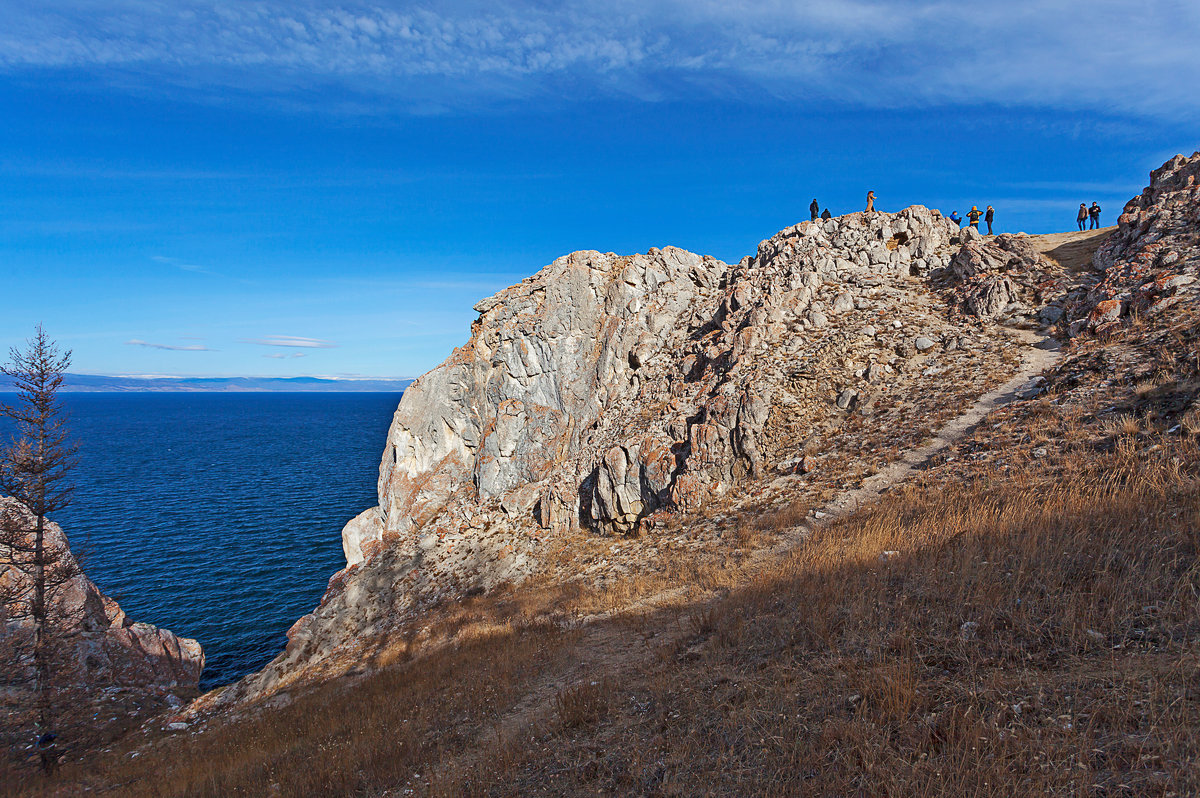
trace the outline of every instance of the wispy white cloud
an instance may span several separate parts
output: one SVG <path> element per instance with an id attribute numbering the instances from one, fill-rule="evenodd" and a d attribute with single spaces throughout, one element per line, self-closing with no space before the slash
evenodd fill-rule
<path id="1" fill-rule="evenodd" d="M 305 348 L 309 349 L 322 348 L 335 348 L 339 345 L 332 342 L 314 338 L 293 336 L 272 335 L 257 339 L 242 339 L 241 342 L 265 346 L 292 348 Z"/>
<path id="2" fill-rule="evenodd" d="M 1150 114 L 1195 114 L 1194 86 L 1200 83 L 1200 60 L 1194 56 L 1200 6 L 1192 0 L 1151 0 L 1134 8 L 1125 0 L 1022 0 L 1012 3 L 972 4 L 942 0 L 616 0 L 604 4 L 574 0 L 554 3 L 459 0 L 428 6 L 394 0 L 108 0 L 10 0 L 0 38 L 0 71 L 57 68 L 85 69 L 120 85 L 271 96 L 298 103 L 333 87 L 347 110 L 384 107 L 418 113 L 477 106 L 480 102 L 619 95 L 655 100 L 710 95 L 797 102 L 832 101 L 871 107 L 909 107 L 948 103 L 1000 103 Z"/>
<path id="3" fill-rule="evenodd" d="M 289 359 L 307 357 L 306 353 L 300 352 L 289 354 L 278 353 L 264 354 L 263 357 L 273 359 Z"/>
<path id="4" fill-rule="evenodd" d="M 218 351 L 201 344 L 187 345 L 174 345 L 155 343 L 145 341 L 138 339 L 133 339 L 126 342 L 126 345 L 138 346 L 160 350 L 179 351 Z"/>
<path id="5" fill-rule="evenodd" d="M 177 258 L 156 255 L 150 257 L 154 262 L 177 268 L 184 271 L 209 275 L 215 275 L 217 274 L 199 265 L 188 263 Z"/>

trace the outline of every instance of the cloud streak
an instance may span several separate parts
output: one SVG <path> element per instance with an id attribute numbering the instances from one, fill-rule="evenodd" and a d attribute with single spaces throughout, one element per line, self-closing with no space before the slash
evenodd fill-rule
<path id="1" fill-rule="evenodd" d="M 186 351 L 190 352 L 201 351 L 218 351 L 203 345 L 198 344 L 192 345 L 173 345 L 154 343 L 145 341 L 138 339 L 133 339 L 126 342 L 126 345 L 139 346 L 154 349 L 172 351 Z"/>
<path id="2" fill-rule="evenodd" d="M 1200 5 L 1191 0 L 1152 0 L 1133 11 L 1125 0 L 1034 0 L 989 6 L 936 0 L 841 0 L 837 3 L 772 0 L 619 0 L 602 4 L 572 0 L 557 3 L 447 2 L 432 8 L 409 2 L 173 0 L 111 0 L 103 5 L 81 0 L 12 0 L 0 41 L 0 73 L 44 69 L 84 69 L 117 85 L 267 95 L 302 103 L 305 95 L 325 87 L 351 96 L 345 109 L 373 107 L 379 98 L 390 111 L 428 112 L 472 108 L 482 103 L 618 96 L 654 101 L 710 96 L 771 101 L 833 101 L 855 106 L 901 108 L 960 103 L 1033 105 L 1148 114 L 1195 113 L 1194 86 L 1200 83 L 1200 61 L 1194 55 Z"/>
<path id="3" fill-rule="evenodd" d="M 273 335 L 257 339 L 242 339 L 241 343 L 246 343 L 258 345 L 276 347 L 317 349 L 336 348 L 338 344 L 320 339 L 305 337 Z"/>
<path id="4" fill-rule="evenodd" d="M 215 273 L 199 265 L 188 263 L 176 258 L 155 255 L 150 257 L 153 261 L 160 264 L 174 267 L 184 271 L 207 275 L 216 276 Z"/>

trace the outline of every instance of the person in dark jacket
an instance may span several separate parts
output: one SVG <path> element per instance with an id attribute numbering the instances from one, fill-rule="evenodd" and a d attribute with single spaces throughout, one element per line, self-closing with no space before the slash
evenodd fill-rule
<path id="1" fill-rule="evenodd" d="M 1085 203 L 1080 203 L 1079 210 L 1077 216 L 1078 229 L 1081 231 L 1085 231 L 1089 216 L 1089 212 Z"/>
<path id="2" fill-rule="evenodd" d="M 1100 229 L 1100 221 L 1101 207 L 1094 201 L 1088 211 L 1088 215 L 1091 222 L 1090 229 Z"/>
<path id="3" fill-rule="evenodd" d="M 833 217 L 828 208 L 825 208 L 822 212 L 820 216 L 821 220 L 827 220 Z"/>
<path id="4" fill-rule="evenodd" d="M 987 225 L 987 233 L 989 236 L 993 234 L 994 208 L 988 204 L 984 218 Z"/>
<path id="5" fill-rule="evenodd" d="M 972 206 L 971 210 L 967 213 L 967 218 L 970 226 L 978 230 L 979 223 L 982 213 L 976 206 Z"/>
<path id="6" fill-rule="evenodd" d="M 815 197 L 810 205 L 811 220 L 815 221 L 819 218 L 820 208 L 818 201 Z"/>

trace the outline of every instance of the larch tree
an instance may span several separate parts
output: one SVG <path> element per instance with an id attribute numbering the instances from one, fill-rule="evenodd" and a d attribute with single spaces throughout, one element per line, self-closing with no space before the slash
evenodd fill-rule
<path id="1" fill-rule="evenodd" d="M 75 461 L 76 446 L 70 440 L 65 414 L 57 395 L 71 360 L 71 351 L 61 351 L 40 326 L 23 349 L 13 348 L 0 372 L 10 379 L 17 394 L 16 403 L 0 405 L 0 413 L 13 422 L 14 434 L 0 452 L 0 494 L 11 498 L 0 507 L 0 599 L 3 603 L 3 620 L 29 630 L 26 650 L 16 654 L 27 665 L 18 670 L 29 678 L 35 699 L 42 767 L 48 771 L 54 767 L 55 714 L 53 677 L 55 638 L 70 626 L 69 619 L 56 616 L 64 611 L 55 600 L 57 591 L 80 572 L 64 538 L 47 519 L 68 505 L 71 491 L 65 480 Z"/>

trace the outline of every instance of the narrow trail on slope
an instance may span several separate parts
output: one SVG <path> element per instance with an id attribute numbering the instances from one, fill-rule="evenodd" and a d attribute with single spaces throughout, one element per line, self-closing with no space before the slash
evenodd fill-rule
<path id="1" fill-rule="evenodd" d="M 694 620 L 698 613 L 725 595 L 727 591 L 706 591 L 697 596 L 694 587 L 683 586 L 666 590 L 615 609 L 578 618 L 569 625 L 582 635 L 574 645 L 570 667 L 544 675 L 508 712 L 480 732 L 465 751 L 440 763 L 441 772 L 468 775 L 480 765 L 489 744 L 501 746 L 520 735 L 538 734 L 536 728 L 552 722 L 556 698 L 571 686 L 611 679 L 619 681 L 621 675 L 641 669 L 666 652 L 671 644 L 680 642 L 696 632 Z M 815 530 L 876 500 L 884 491 L 905 480 L 944 449 L 967 436 L 991 411 L 1020 398 L 1025 388 L 1060 358 L 1060 345 L 1056 339 L 1020 329 L 1016 333 L 1025 345 L 1021 366 L 1007 382 L 978 398 L 967 411 L 947 423 L 926 443 L 865 480 L 861 486 L 843 492 L 822 507 L 814 518 L 785 531 L 775 545 L 762 548 L 752 556 L 743 579 L 747 581 L 803 543 Z M 409 783 L 391 794 L 408 794 L 422 785 Z M 672 602 L 685 597 L 689 599 L 685 606 Z M 1092 252 L 1099 245 L 1088 243 Z"/>
<path id="2" fill-rule="evenodd" d="M 793 548 L 819 526 L 851 513 L 877 499 L 883 492 L 906 479 L 940 452 L 967 435 L 993 410 L 1017 399 L 1036 378 L 1059 359 L 1061 347 L 1056 339 L 1021 330 L 1019 334 L 1026 346 L 1021 367 L 1007 382 L 978 398 L 969 409 L 943 426 L 925 445 L 905 453 L 901 458 L 863 481 L 859 487 L 845 491 L 825 505 L 817 522 L 802 524 L 785 533 L 780 543 L 764 551 L 775 558 Z"/>

